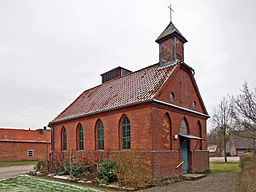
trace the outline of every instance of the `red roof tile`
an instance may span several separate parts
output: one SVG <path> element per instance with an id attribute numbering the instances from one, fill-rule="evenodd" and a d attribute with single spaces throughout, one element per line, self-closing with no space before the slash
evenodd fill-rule
<path id="1" fill-rule="evenodd" d="M 128 74 L 117 79 L 111 80 L 93 88 L 89 89 L 85 91 L 70 105 L 59 115 L 50 123 L 54 123 L 78 117 L 79 116 L 102 111 L 109 110 L 116 107 L 120 107 L 131 104 L 148 100 L 153 99 L 156 94 L 165 82 L 168 79 L 179 64 L 175 64 L 164 68 L 158 69 L 158 64 L 155 64 L 148 67 L 142 69 L 138 71 Z"/>
<path id="2" fill-rule="evenodd" d="M 14 129 L 0 128 L 0 143 L 1 141 L 8 142 L 51 142 L 51 133 L 50 131 L 36 130 L 32 130 Z M 41 133 L 43 134 L 40 134 Z"/>

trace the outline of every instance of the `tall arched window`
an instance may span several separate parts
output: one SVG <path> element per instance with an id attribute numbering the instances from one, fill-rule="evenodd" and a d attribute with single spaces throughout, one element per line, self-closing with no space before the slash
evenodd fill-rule
<path id="1" fill-rule="evenodd" d="M 197 123 L 199 135 L 200 138 L 202 138 L 202 133 L 201 124 L 199 120 Z M 202 140 L 200 140 L 199 143 L 199 149 L 202 150 Z"/>
<path id="2" fill-rule="evenodd" d="M 186 134 L 184 135 L 188 134 L 187 124 L 186 123 L 185 119 L 182 119 L 180 127 L 180 133 L 182 134 Z"/>
<path id="3" fill-rule="evenodd" d="M 83 128 L 81 124 L 79 124 L 78 133 L 77 132 L 78 136 L 77 140 L 78 138 L 78 150 L 84 150 L 84 145 L 83 132 Z"/>
<path id="4" fill-rule="evenodd" d="M 130 149 L 131 147 L 131 141 L 130 134 L 131 136 L 130 129 L 130 122 L 128 118 L 126 117 L 125 116 L 122 122 L 122 139 L 123 149 Z"/>
<path id="5" fill-rule="evenodd" d="M 97 142 L 98 150 L 104 150 L 104 127 L 102 121 L 99 121 L 97 128 Z"/>
<path id="6" fill-rule="evenodd" d="M 67 149 L 67 137 L 66 128 L 63 128 L 62 135 L 62 150 L 66 151 Z"/>

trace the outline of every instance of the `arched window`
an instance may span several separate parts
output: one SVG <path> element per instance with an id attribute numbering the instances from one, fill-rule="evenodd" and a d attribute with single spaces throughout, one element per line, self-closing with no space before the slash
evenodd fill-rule
<path id="1" fill-rule="evenodd" d="M 67 137 L 66 128 L 63 128 L 62 135 L 62 150 L 66 151 L 67 149 Z"/>
<path id="2" fill-rule="evenodd" d="M 180 127 L 180 133 L 182 134 L 186 134 L 184 135 L 188 134 L 187 124 L 186 123 L 185 119 L 182 119 Z"/>
<path id="3" fill-rule="evenodd" d="M 131 147 L 131 141 L 130 134 L 131 136 L 130 129 L 130 122 L 128 118 L 126 117 L 125 116 L 122 122 L 122 139 L 123 149 L 130 149 Z"/>
<path id="4" fill-rule="evenodd" d="M 77 137 L 78 143 L 78 150 L 84 150 L 84 145 L 83 132 L 83 128 L 81 124 L 79 124 L 78 133 L 77 132 L 78 136 L 78 139 Z"/>
<path id="5" fill-rule="evenodd" d="M 97 142 L 98 150 L 104 150 L 104 127 L 102 121 L 99 121 L 97 128 Z"/>
<path id="6" fill-rule="evenodd" d="M 201 124 L 199 120 L 197 123 L 199 135 L 200 138 L 202 138 L 202 133 Z M 202 150 L 202 140 L 200 140 L 199 143 L 199 149 Z"/>

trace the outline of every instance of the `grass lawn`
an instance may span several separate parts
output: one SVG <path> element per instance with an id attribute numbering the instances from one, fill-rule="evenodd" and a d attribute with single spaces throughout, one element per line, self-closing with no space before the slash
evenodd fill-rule
<path id="1" fill-rule="evenodd" d="M 0 167 L 8 167 L 13 166 L 28 165 L 32 165 L 37 163 L 39 161 L 33 160 L 29 160 L 25 161 L 0 161 Z"/>
<path id="2" fill-rule="evenodd" d="M 220 162 L 210 162 L 210 165 L 211 173 L 241 173 L 242 171 L 240 167 L 239 166 L 239 162 L 226 162 L 228 163 Z"/>
<path id="3" fill-rule="evenodd" d="M 0 181 L 0 191 L 3 192 L 54 192 L 100 192 L 99 190 L 91 189 L 76 185 L 60 182 L 50 180 L 46 180 L 33 177 L 29 176 L 16 176 L 18 177 L 8 178 L 10 179 Z"/>

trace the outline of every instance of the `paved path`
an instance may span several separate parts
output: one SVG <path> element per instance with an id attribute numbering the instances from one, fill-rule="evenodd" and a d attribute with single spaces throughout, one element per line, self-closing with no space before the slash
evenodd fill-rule
<path id="1" fill-rule="evenodd" d="M 23 166 L 19 166 L 5 167 L 1 167 L 0 170 L 0 180 L 6 179 L 11 177 L 23 174 L 28 172 L 32 170 L 35 165 L 27 165 Z"/>
<path id="2" fill-rule="evenodd" d="M 224 157 L 210 157 L 210 162 L 224 162 L 225 161 Z M 239 156 L 236 156 L 232 157 L 227 157 L 227 161 L 230 162 L 237 162 L 241 159 L 240 158 Z"/>
<path id="3" fill-rule="evenodd" d="M 238 188 L 240 175 L 239 173 L 219 173 L 217 174 L 211 174 L 206 177 L 203 178 L 195 181 L 182 181 L 167 185 L 154 187 L 148 189 L 142 190 L 139 191 L 142 192 L 183 192 L 181 191 L 188 192 L 238 192 Z"/>

